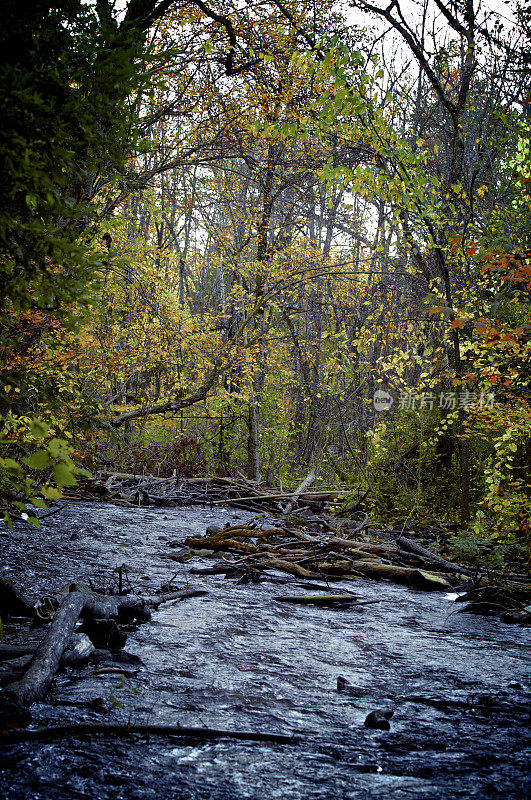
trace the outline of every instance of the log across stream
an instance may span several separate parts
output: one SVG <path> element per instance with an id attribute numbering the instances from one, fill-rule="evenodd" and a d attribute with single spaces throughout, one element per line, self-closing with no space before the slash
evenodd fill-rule
<path id="1" fill-rule="evenodd" d="M 1 530 L 2 574 L 30 598 L 57 594 L 70 580 L 103 588 L 120 585 L 138 596 L 153 597 L 163 583 L 170 590 L 205 590 L 209 594 L 165 603 L 152 610 L 152 620 L 126 630 L 131 663 L 101 669 L 92 664 L 59 672 L 45 698 L 31 705 L 33 740 L 0 744 L 0 795 L 11 800 L 69 798 L 137 798 L 217 800 L 270 797 L 321 800 L 360 798 L 522 798 L 529 792 L 530 629 L 502 624 L 498 618 L 460 614 L 446 592 L 427 592 L 358 576 L 302 589 L 296 576 L 273 570 L 258 584 L 230 574 L 190 574 L 190 569 L 209 571 L 215 561 L 202 555 L 176 562 L 170 542 L 205 536 L 206 527 L 244 524 L 251 515 L 224 509 L 127 509 L 95 504 L 71 505 L 44 521 L 42 530 Z M 42 637 L 42 630 L 16 620 L 6 626 L 3 643 L 22 647 L 26 656 Z M 223 731 L 255 732 L 256 737 L 227 738 Z M 303 604 L 281 600 L 298 596 L 315 599 Z M 181 735 L 170 734 L 181 725 Z"/>

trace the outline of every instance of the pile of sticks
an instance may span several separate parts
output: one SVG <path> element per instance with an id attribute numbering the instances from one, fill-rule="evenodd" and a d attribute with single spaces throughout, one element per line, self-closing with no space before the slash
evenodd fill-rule
<path id="1" fill-rule="evenodd" d="M 317 520 L 326 531 L 309 532 L 276 523 L 274 527 L 264 529 L 247 525 L 220 528 L 210 527 L 204 537 L 190 537 L 185 540 L 186 547 L 202 555 L 217 555 L 221 557 L 213 567 L 191 568 L 193 574 L 208 574 L 223 573 L 251 582 L 258 581 L 263 574 L 271 570 L 283 572 L 303 580 L 327 580 L 360 576 L 390 580 L 397 583 L 424 590 L 446 590 L 466 573 L 464 568 L 430 552 L 405 537 L 398 537 L 395 541 L 378 543 L 347 538 L 358 535 L 366 520 L 347 532 L 334 521 Z M 182 551 L 175 558 L 184 556 Z"/>
<path id="2" fill-rule="evenodd" d="M 142 506 L 207 505 L 226 505 L 257 513 L 288 514 L 296 508 L 304 508 L 319 512 L 323 509 L 325 503 L 337 501 L 350 490 L 309 491 L 309 487 L 316 477 L 311 472 L 294 492 L 271 488 L 266 488 L 243 477 L 227 478 L 214 476 L 186 479 L 177 477 L 161 478 L 150 475 L 136 476 L 130 473 L 102 472 L 96 476 L 96 481 L 83 485 L 83 495 L 77 489 L 69 493 L 69 497 L 82 499 L 90 495 L 114 500 L 126 505 Z"/>

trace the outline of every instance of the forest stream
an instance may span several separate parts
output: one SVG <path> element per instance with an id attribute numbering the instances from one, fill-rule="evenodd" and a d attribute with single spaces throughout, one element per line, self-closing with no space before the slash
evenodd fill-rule
<path id="1" fill-rule="evenodd" d="M 458 613 L 453 594 L 428 593 L 363 578 L 333 582 L 333 592 L 353 592 L 359 601 L 380 601 L 341 609 L 285 605 L 273 600 L 298 582 L 275 572 L 275 581 L 242 584 L 222 576 L 189 575 L 190 562 L 172 561 L 168 542 L 204 534 L 206 527 L 249 520 L 250 515 L 221 508 L 126 509 L 106 504 L 73 504 L 45 520 L 40 531 L 2 528 L 3 575 L 33 599 L 58 592 L 73 579 L 103 587 L 116 584 L 119 566 L 126 586 L 136 594 L 153 594 L 162 585 L 207 589 L 208 594 L 162 605 L 148 622 L 129 631 L 125 650 L 141 659 L 141 666 L 123 679 L 118 672 L 93 675 L 94 665 L 60 671 L 44 701 L 32 705 L 32 729 L 53 725 L 95 722 L 175 725 L 294 734 L 292 744 L 224 739 L 209 741 L 136 734 L 125 737 L 97 734 L 4 745 L 0 763 L 0 796 L 8 800 L 90 799 L 225 800 L 280 798 L 299 800 L 345 800 L 352 798 L 449 798 L 523 798 L 528 796 L 530 755 L 529 706 L 531 691 L 529 628 L 503 624 L 497 618 Z M 20 644 L 38 639 L 42 633 L 23 624 L 8 624 L 3 640 Z M 363 725 L 369 712 L 393 712 L 388 730 L 371 729 Z M 211 559 L 194 557 L 193 566 L 210 566 Z M 104 700 L 99 709 L 86 705 L 97 698 Z"/>

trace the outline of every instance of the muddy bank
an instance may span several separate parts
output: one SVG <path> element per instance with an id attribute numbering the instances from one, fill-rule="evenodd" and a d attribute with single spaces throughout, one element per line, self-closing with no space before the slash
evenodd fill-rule
<path id="1" fill-rule="evenodd" d="M 206 588 L 210 594 L 160 608 L 149 623 L 128 632 L 127 650 L 143 660 L 139 671 L 125 680 L 116 674 L 92 676 L 93 667 L 61 672 L 45 701 L 33 705 L 34 726 L 78 722 L 139 723 L 242 729 L 296 734 L 300 740 L 292 745 L 229 741 L 203 742 L 136 736 L 126 740 L 98 735 L 38 743 L 13 744 L 4 749 L 0 774 L 0 794 L 8 798 L 247 798 L 282 797 L 326 799 L 368 797 L 523 797 L 528 789 L 530 670 L 530 629 L 504 625 L 498 619 L 459 614 L 450 598 L 362 578 L 333 583 L 333 593 L 354 592 L 359 601 L 380 600 L 375 605 L 327 608 L 281 604 L 274 599 L 292 590 L 294 581 L 279 573 L 278 583 L 242 584 L 219 575 L 189 575 L 190 563 L 172 561 L 168 542 L 204 534 L 207 526 L 247 521 L 249 514 L 211 509 L 126 509 L 83 503 L 48 519 L 40 532 L 1 530 L 2 572 L 33 596 L 59 591 L 68 580 L 77 579 L 104 587 L 118 583 L 118 567 L 134 593 L 152 594 L 164 581 L 178 587 Z M 388 730 L 365 728 L 366 717 L 373 711 L 393 712 Z M 32 641 L 41 634 L 19 624 L 7 633 L 18 643 Z M 212 560 L 193 560 L 194 565 L 211 566 Z M 84 704 L 101 697 L 100 709 Z"/>

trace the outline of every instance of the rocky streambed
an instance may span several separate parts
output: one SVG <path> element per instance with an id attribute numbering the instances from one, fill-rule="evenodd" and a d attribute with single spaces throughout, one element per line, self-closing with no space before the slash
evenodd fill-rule
<path id="1" fill-rule="evenodd" d="M 189 574 L 213 566 L 210 557 L 175 562 L 175 550 L 168 543 L 203 536 L 207 527 L 246 523 L 249 513 L 203 508 L 128 509 L 93 503 L 70 505 L 44 522 L 41 530 L 0 531 L 1 573 L 32 597 L 55 594 L 73 580 L 99 587 L 123 586 L 136 594 L 152 595 L 159 587 L 205 589 L 209 594 L 159 606 L 148 623 L 127 630 L 126 650 L 133 657 L 129 666 L 99 673 L 94 664 L 60 672 L 45 699 L 33 705 L 31 730 L 61 725 L 184 726 L 295 735 L 291 744 L 161 735 L 64 734 L 53 739 L 0 744 L 0 796 L 11 799 L 98 798 L 216 799 L 273 798 L 340 800 L 350 798 L 523 798 L 529 791 L 529 703 L 531 691 L 529 628 L 503 624 L 498 618 L 460 614 L 451 593 L 423 591 L 360 577 L 331 583 L 333 594 L 354 595 L 357 602 L 335 608 L 279 603 L 276 598 L 294 592 L 297 578 L 274 572 L 258 583 L 220 574 Z M 43 634 L 21 621 L 5 626 L 4 641 L 29 645 Z"/>

